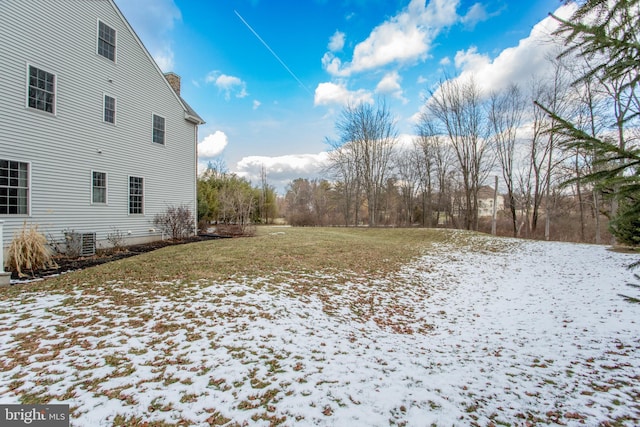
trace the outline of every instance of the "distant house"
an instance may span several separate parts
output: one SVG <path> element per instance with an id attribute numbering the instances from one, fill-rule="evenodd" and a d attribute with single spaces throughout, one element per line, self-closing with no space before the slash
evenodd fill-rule
<path id="1" fill-rule="evenodd" d="M 493 216 L 494 196 L 494 189 L 489 186 L 481 186 L 478 190 L 477 196 L 478 214 L 478 218 L 485 218 Z M 466 209 L 466 204 L 464 196 L 462 193 L 458 193 L 456 197 L 458 203 L 454 203 L 452 213 L 455 216 L 463 216 Z M 496 201 L 496 212 L 499 212 L 505 209 L 504 195 L 498 194 Z M 440 216 L 440 224 L 445 224 L 449 218 L 445 215 Z"/>
<path id="2" fill-rule="evenodd" d="M 37 224 L 40 231 L 50 239 L 64 241 L 66 232 L 82 233 L 97 246 L 107 245 L 107 235 L 116 232 L 122 233 L 129 243 L 143 242 L 162 238 L 160 231 L 153 226 L 154 216 L 172 206 L 187 205 L 196 216 L 197 130 L 203 121 L 180 96 L 178 75 L 164 75 L 112 0 L 1 0 L 0 5 L 0 190 L 0 220 L 4 221 L 4 242 L 6 247 L 23 224 Z"/>
<path id="3" fill-rule="evenodd" d="M 478 191 L 478 217 L 480 218 L 493 216 L 494 202 L 494 188 L 487 186 L 481 186 Z M 497 196 L 496 211 L 499 212 L 504 210 L 504 197 L 499 194 Z"/>

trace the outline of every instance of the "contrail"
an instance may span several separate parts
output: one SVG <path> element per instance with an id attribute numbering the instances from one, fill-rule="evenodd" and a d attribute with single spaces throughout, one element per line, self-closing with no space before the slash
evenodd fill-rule
<path id="1" fill-rule="evenodd" d="M 270 47 L 260 36 L 245 20 L 235 9 L 234 12 L 245 25 L 257 38 L 269 51 L 280 63 L 299 84 L 311 95 L 313 94 L 296 75 L 284 62 Z"/>

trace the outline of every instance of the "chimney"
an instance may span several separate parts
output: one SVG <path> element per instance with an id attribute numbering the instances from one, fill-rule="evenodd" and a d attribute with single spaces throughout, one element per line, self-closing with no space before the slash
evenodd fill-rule
<path id="1" fill-rule="evenodd" d="M 180 95 L 180 76 L 172 72 L 169 72 L 164 74 L 165 77 L 170 85 L 179 97 Z"/>

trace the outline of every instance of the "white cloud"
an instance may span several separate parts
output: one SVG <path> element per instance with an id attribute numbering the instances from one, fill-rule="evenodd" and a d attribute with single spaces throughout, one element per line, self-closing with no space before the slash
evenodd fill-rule
<path id="1" fill-rule="evenodd" d="M 344 83 L 325 82 L 318 85 L 315 91 L 314 101 L 314 105 L 337 105 L 358 104 L 362 102 L 373 103 L 373 98 L 371 93 L 362 89 L 355 91 L 349 91 Z"/>
<path id="2" fill-rule="evenodd" d="M 456 52 L 454 59 L 455 68 L 462 69 L 465 71 L 477 71 L 482 69 L 491 64 L 491 59 L 486 55 L 478 54 L 477 47 L 472 46 L 465 51 L 460 51 Z M 510 49 L 506 49 L 503 53 L 508 50 Z"/>
<path id="3" fill-rule="evenodd" d="M 403 95 L 403 90 L 401 84 L 401 77 L 397 71 L 393 71 L 386 74 L 378 84 L 375 89 L 376 93 L 379 93 L 385 95 L 389 95 L 400 100 L 404 103 L 408 102 Z"/>
<path id="4" fill-rule="evenodd" d="M 321 61 L 324 69 L 331 75 L 335 76 L 346 75 L 341 69 L 342 61 L 333 54 L 333 52 L 328 52 L 324 54 L 324 55 Z"/>
<path id="5" fill-rule="evenodd" d="M 326 71 L 335 76 L 348 76 L 355 72 L 360 72 L 377 68 L 392 63 L 406 63 L 426 58 L 432 42 L 439 32 L 444 28 L 456 22 L 458 18 L 456 11 L 459 0 L 432 0 L 425 6 L 425 0 L 412 0 L 409 5 L 398 14 L 376 27 L 365 40 L 355 46 L 351 63 L 343 63 L 334 55 L 333 51 L 326 53 L 322 61 Z"/>
<path id="6" fill-rule="evenodd" d="M 249 95 L 246 89 L 246 83 L 241 79 L 235 76 L 223 74 L 218 71 L 211 71 L 205 78 L 205 82 L 214 84 L 219 90 L 225 94 L 225 100 L 229 100 L 232 95 L 238 98 L 243 98 Z"/>
<path id="7" fill-rule="evenodd" d="M 527 37 L 519 41 L 518 45 L 503 50 L 494 60 L 489 55 L 480 53 L 475 46 L 466 50 L 457 52 L 454 59 L 455 67 L 461 72 L 456 79 L 466 80 L 473 76 L 480 89 L 487 93 L 492 90 L 500 90 L 513 83 L 526 87 L 529 83 L 532 77 L 542 78 L 552 71 L 552 67 L 549 67 L 548 59 L 556 56 L 558 51 L 558 44 L 550 35 L 558 26 L 558 22 L 549 16 L 535 25 Z M 576 8 L 574 4 L 559 7 L 554 13 L 557 17 L 568 18 Z"/>
<path id="8" fill-rule="evenodd" d="M 477 23 L 487 20 L 489 16 L 484 6 L 480 3 L 475 3 L 461 19 L 461 22 L 469 29 L 473 29 Z"/>
<path id="9" fill-rule="evenodd" d="M 122 12 L 162 71 L 166 72 L 173 70 L 175 65 L 173 49 L 170 43 L 170 38 L 169 34 L 173 29 L 176 23 L 182 20 L 181 12 L 173 0 L 116 0 L 117 6 Z"/>
<path id="10" fill-rule="evenodd" d="M 226 147 L 228 143 L 228 139 L 225 133 L 221 131 L 216 131 L 215 133 L 207 135 L 198 145 L 198 157 L 201 159 L 210 159 L 215 157 L 219 155 L 223 152 Z"/>
<path id="11" fill-rule="evenodd" d="M 174 59 L 174 54 L 169 46 L 165 46 L 164 48 L 151 54 L 159 67 L 163 72 L 168 72 L 173 70 L 175 66 Z"/>
<path id="12" fill-rule="evenodd" d="M 328 152 L 322 152 L 317 154 L 297 154 L 271 157 L 267 156 L 251 156 L 245 157 L 238 162 L 235 171 L 238 175 L 247 179 L 254 183 L 259 182 L 262 168 L 265 168 L 269 185 L 273 185 L 279 193 L 284 194 L 285 186 L 295 179 L 300 178 L 312 179 L 321 177 L 324 169 L 328 164 Z"/>
<path id="13" fill-rule="evenodd" d="M 261 102 L 257 100 L 254 100 L 253 103 L 253 109 L 255 110 L 259 108 L 261 104 Z"/>
<path id="14" fill-rule="evenodd" d="M 337 52 L 343 49 L 345 41 L 345 33 L 338 31 L 336 31 L 329 41 L 328 48 L 330 52 Z"/>

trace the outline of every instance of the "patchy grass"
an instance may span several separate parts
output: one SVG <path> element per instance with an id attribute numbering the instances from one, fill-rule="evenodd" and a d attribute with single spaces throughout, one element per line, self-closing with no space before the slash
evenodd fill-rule
<path id="1" fill-rule="evenodd" d="M 73 425 L 333 425 L 346 423 L 376 425 L 506 425 L 616 421 L 638 422 L 637 334 L 622 315 L 631 317 L 635 305 L 613 305 L 611 283 L 596 291 L 575 292 L 564 285 L 577 273 L 576 283 L 601 286 L 616 270 L 591 271 L 588 260 L 568 276 L 561 270 L 564 279 L 546 287 L 537 282 L 552 264 L 564 266 L 563 249 L 548 257 L 540 245 L 451 230 L 260 227 L 255 237 L 209 241 L 170 247 L 36 283 L 14 286 L 0 295 L 0 402 L 5 403 L 70 403 Z M 578 260 L 589 254 L 586 250 L 569 259 Z M 598 305 L 591 306 L 593 293 L 599 295 Z"/>
<path id="2" fill-rule="evenodd" d="M 295 274 L 326 272 L 351 272 L 356 275 L 383 275 L 396 270 L 428 249 L 432 244 L 455 239 L 466 246 L 470 243 L 445 230 L 422 229 L 316 228 L 258 227 L 256 237 L 213 240 L 167 247 L 151 252 L 101 265 L 47 280 L 26 285 L 31 290 L 66 290 L 70 287 L 98 286 L 108 282 L 121 281 L 143 288 L 150 283 L 180 280 L 186 282 L 203 279 L 218 281 L 241 277 L 248 278 L 261 276 L 267 273 L 285 272 Z M 15 286 L 1 296 L 8 296 L 21 291 L 24 286 Z"/>

